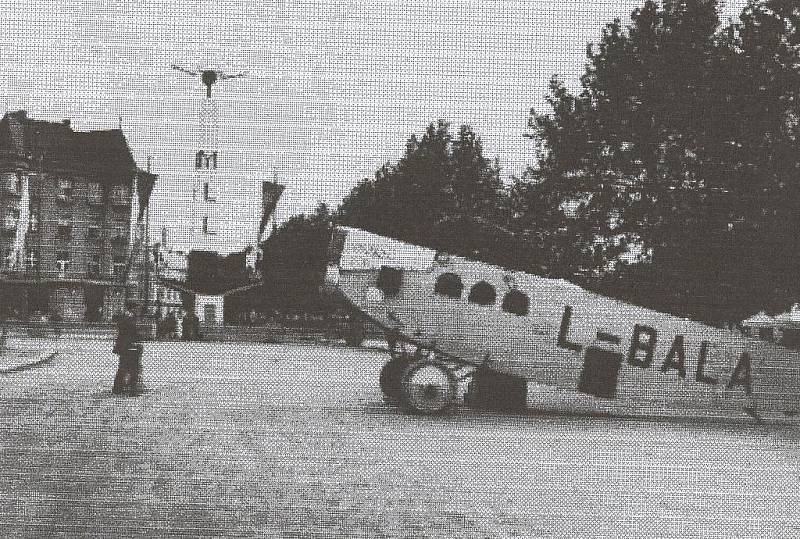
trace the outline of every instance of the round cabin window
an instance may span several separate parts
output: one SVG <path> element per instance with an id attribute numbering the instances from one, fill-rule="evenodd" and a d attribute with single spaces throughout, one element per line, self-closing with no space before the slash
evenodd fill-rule
<path id="1" fill-rule="evenodd" d="M 517 290 L 510 290 L 504 297 L 502 305 L 502 310 L 506 312 L 520 316 L 524 316 L 528 314 L 529 310 L 529 298 L 523 293 Z"/>
<path id="2" fill-rule="evenodd" d="M 451 298 L 460 298 L 463 290 L 463 284 L 460 277 L 453 273 L 442 273 L 437 279 L 435 286 L 435 292 L 436 294 Z"/>
<path id="3" fill-rule="evenodd" d="M 495 287 L 484 281 L 480 281 L 473 286 L 468 297 L 469 302 L 481 305 L 493 305 L 496 300 L 496 296 Z"/>

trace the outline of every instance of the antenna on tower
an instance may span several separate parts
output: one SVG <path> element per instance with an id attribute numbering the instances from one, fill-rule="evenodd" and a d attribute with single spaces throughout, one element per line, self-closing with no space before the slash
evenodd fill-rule
<path id="1" fill-rule="evenodd" d="M 194 76 L 200 76 L 202 82 L 206 87 L 206 97 L 210 99 L 211 97 L 211 88 L 216 82 L 237 78 L 242 78 L 246 76 L 246 73 L 228 74 L 220 70 L 207 69 L 198 71 L 192 70 L 173 64 L 170 67 L 175 70 Z"/>

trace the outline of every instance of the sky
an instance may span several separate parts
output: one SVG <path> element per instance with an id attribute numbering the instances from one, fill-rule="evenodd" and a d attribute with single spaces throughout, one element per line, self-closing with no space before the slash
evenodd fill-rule
<path id="1" fill-rule="evenodd" d="M 544 113 L 548 82 L 555 73 L 575 89 L 584 65 L 587 43 L 598 41 L 604 24 L 619 16 L 625 23 L 642 0 L 518 0 L 430 1 L 342 0 L 338 1 L 244 0 L 124 0 L 0 0 L 0 104 L 7 110 L 26 109 L 33 118 L 57 121 L 69 117 L 75 130 L 123 128 L 139 167 L 146 168 L 149 155 L 153 172 L 160 176 L 151 204 L 151 230 L 182 227 L 190 207 L 194 159 L 199 137 L 198 112 L 205 90 L 199 80 L 169 68 L 172 63 L 192 69 L 213 68 L 247 75 L 214 86 L 220 117 L 220 172 L 225 172 L 229 200 L 252 198 L 263 178 L 287 185 L 279 210 L 279 220 L 313 208 L 321 201 L 335 207 L 359 180 L 371 176 L 381 164 L 401 157 L 407 138 L 441 117 L 454 125 L 469 124 L 482 138 L 486 157 L 499 157 L 505 178 L 519 174 L 534 161 L 534 143 L 524 137 L 531 108 Z M 728 0 L 721 19 L 737 18 L 747 0 Z"/>

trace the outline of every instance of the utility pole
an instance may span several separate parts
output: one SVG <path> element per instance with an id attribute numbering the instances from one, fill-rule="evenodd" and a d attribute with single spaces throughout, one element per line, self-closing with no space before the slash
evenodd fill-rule
<path id="1" fill-rule="evenodd" d="M 145 314 L 149 313 L 150 293 L 151 284 L 150 281 L 150 266 L 151 248 L 149 235 L 150 221 L 150 196 L 152 196 L 152 188 L 151 186 L 150 193 L 147 198 L 147 204 L 145 214 L 145 235 L 144 239 L 145 245 L 145 287 L 144 310 Z M 152 155 L 147 155 L 147 173 L 150 174 L 151 170 Z"/>

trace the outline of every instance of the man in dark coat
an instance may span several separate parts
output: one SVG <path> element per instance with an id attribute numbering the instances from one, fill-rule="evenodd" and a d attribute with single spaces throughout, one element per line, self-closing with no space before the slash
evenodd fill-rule
<path id="1" fill-rule="evenodd" d="M 191 310 L 187 310 L 183 317 L 181 327 L 181 340 L 186 341 L 190 341 L 192 338 L 192 329 Z"/>
<path id="2" fill-rule="evenodd" d="M 125 389 L 134 390 L 138 382 L 142 349 L 133 311 L 135 307 L 132 303 L 126 301 L 125 311 L 117 320 L 117 334 L 113 350 L 119 357 L 119 364 L 112 390 L 113 394 L 121 394 Z"/>
<path id="3" fill-rule="evenodd" d="M 198 317 L 193 310 L 190 314 L 191 327 L 191 331 L 190 335 L 192 340 L 201 340 L 200 329 L 200 322 Z"/>
<path id="4" fill-rule="evenodd" d="M 186 341 L 199 340 L 200 337 L 199 332 L 199 319 L 192 309 L 189 309 L 184 317 L 182 327 L 182 340 Z"/>

